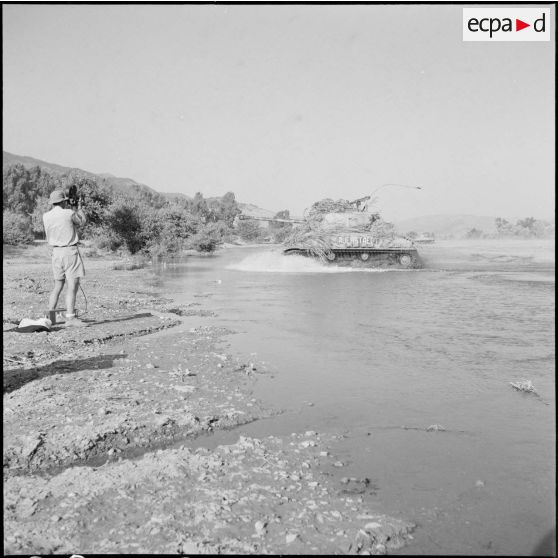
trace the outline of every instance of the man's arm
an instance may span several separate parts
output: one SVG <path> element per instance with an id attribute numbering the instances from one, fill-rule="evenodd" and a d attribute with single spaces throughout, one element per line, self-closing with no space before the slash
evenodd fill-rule
<path id="1" fill-rule="evenodd" d="M 79 226 L 83 225 L 87 222 L 87 218 L 80 206 L 77 206 L 77 208 L 72 208 L 73 210 L 72 219 L 73 223 Z"/>
<path id="2" fill-rule="evenodd" d="M 69 207 L 73 210 L 72 218 L 72 222 L 79 226 L 83 226 L 87 222 L 87 218 L 82 208 L 81 200 L 79 198 L 77 201 L 77 205 Z"/>

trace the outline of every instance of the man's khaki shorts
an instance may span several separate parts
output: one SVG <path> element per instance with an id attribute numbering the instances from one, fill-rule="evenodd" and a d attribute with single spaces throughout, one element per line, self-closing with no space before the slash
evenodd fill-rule
<path id="1" fill-rule="evenodd" d="M 56 280 L 61 280 L 75 278 L 80 278 L 85 276 L 85 272 L 82 260 L 79 254 L 77 246 L 68 246 L 66 247 L 52 247 L 52 266 L 54 278 Z"/>

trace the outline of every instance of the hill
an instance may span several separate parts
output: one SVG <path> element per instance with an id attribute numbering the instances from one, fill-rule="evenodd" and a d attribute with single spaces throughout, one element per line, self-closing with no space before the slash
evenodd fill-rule
<path id="1" fill-rule="evenodd" d="M 48 169 L 56 173 L 62 174 L 68 172 L 71 168 L 47 162 L 41 160 L 26 156 L 15 155 L 5 151 L 3 151 L 3 166 L 14 164 L 21 164 L 27 168 L 38 166 Z M 85 171 L 81 171 L 81 169 L 74 169 L 80 171 L 85 173 Z"/>
<path id="2" fill-rule="evenodd" d="M 141 193 L 146 194 L 151 197 L 156 197 L 161 196 L 165 197 L 170 196 L 176 196 L 176 194 L 166 195 L 158 192 L 146 185 L 137 182 L 131 179 L 116 177 L 107 173 L 98 174 L 78 168 L 67 167 L 27 156 L 18 155 L 3 151 L 3 169 L 11 165 L 20 164 L 29 169 L 36 167 L 40 167 L 48 170 L 51 174 L 66 175 L 70 173 L 82 175 L 83 177 L 95 179 L 108 185 L 118 191 L 125 193 Z"/>
<path id="3" fill-rule="evenodd" d="M 427 232 L 432 232 L 438 237 L 448 237 L 461 238 L 469 231 L 474 228 L 489 234 L 496 232 L 495 217 L 467 215 L 432 215 L 408 219 L 394 222 L 397 231 L 402 234 L 408 233 L 414 231 L 418 233 Z"/>
<path id="4" fill-rule="evenodd" d="M 11 165 L 20 164 L 29 169 L 37 166 L 46 169 L 54 174 L 65 175 L 72 171 L 77 172 L 85 177 L 93 178 L 104 182 L 118 191 L 126 193 L 136 193 L 141 192 L 148 193 L 155 197 L 161 196 L 169 200 L 191 200 L 192 197 L 182 193 L 177 193 L 159 192 L 146 185 L 129 178 L 117 177 L 109 173 L 95 173 L 77 168 L 68 167 L 48 162 L 31 157 L 18 155 L 3 151 L 3 168 Z M 260 217 L 273 217 L 275 212 L 263 209 L 251 204 L 240 203 L 238 204 L 244 214 Z M 209 201 L 216 198 L 205 198 Z"/>
<path id="5" fill-rule="evenodd" d="M 252 217 L 274 217 L 276 213 L 272 211 L 260 208 L 252 204 L 242 203 L 238 203 L 238 205 L 244 215 L 248 215 Z"/>

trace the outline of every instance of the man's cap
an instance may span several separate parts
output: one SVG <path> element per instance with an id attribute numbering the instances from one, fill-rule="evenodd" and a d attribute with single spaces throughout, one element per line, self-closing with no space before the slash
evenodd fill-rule
<path id="1" fill-rule="evenodd" d="M 54 204 L 60 203 L 63 201 L 68 200 L 68 198 L 65 194 L 63 190 L 55 190 L 50 194 L 49 199 L 49 203 Z"/>

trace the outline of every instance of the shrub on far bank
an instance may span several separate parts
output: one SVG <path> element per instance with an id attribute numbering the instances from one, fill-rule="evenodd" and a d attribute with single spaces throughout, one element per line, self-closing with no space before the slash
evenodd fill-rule
<path id="1" fill-rule="evenodd" d="M 107 224 L 110 231 L 121 243 L 125 244 L 130 253 L 133 254 L 141 250 L 144 246 L 144 242 L 141 235 L 142 229 L 142 224 L 138 209 L 134 204 L 126 201 L 118 201 L 110 207 L 107 213 Z"/>
<path id="2" fill-rule="evenodd" d="M 251 242 L 257 242 L 262 241 L 265 236 L 267 235 L 267 231 L 260 226 L 257 221 L 249 220 L 242 220 L 237 223 L 236 227 L 236 231 L 239 237 L 243 240 Z"/>
<path id="3" fill-rule="evenodd" d="M 175 255 L 181 252 L 184 247 L 184 241 L 179 238 L 170 238 L 162 238 L 155 242 L 151 242 L 145 250 L 144 252 L 152 257 L 162 257 Z"/>
<path id="4" fill-rule="evenodd" d="M 22 214 L 9 211 L 3 211 L 3 243 L 9 245 L 26 244 L 30 244 L 34 241 L 34 237 L 31 219 Z"/>
<path id="5" fill-rule="evenodd" d="M 189 248 L 194 249 L 200 252 L 210 253 L 214 252 L 219 245 L 223 243 L 223 238 L 228 234 L 228 228 L 224 222 L 207 223 L 195 234 L 188 239 L 186 246 Z"/>

